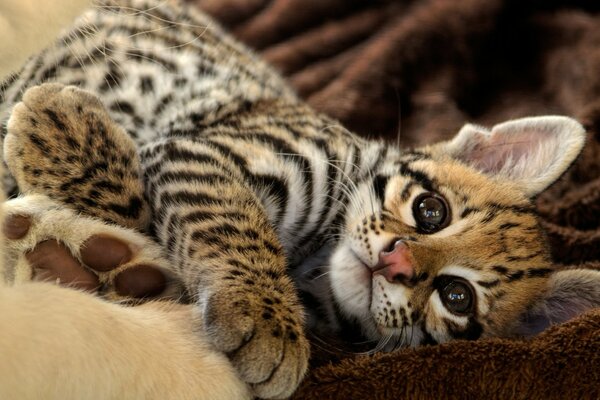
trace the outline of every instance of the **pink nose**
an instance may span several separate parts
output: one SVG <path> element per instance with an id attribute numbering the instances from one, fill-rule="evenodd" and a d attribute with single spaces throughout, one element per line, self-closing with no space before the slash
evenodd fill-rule
<path id="1" fill-rule="evenodd" d="M 374 270 L 374 275 L 383 275 L 388 282 L 393 283 L 406 283 L 412 279 L 414 275 L 414 268 L 410 258 L 410 251 L 407 245 L 403 241 L 399 240 L 395 242 L 393 250 L 389 251 L 390 252 L 383 251 L 379 253 L 379 260 Z"/>

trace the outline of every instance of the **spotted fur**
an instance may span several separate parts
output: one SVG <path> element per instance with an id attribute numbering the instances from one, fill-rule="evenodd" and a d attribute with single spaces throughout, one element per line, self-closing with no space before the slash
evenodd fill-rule
<path id="1" fill-rule="evenodd" d="M 452 141 L 412 151 L 353 135 L 334 121 L 303 104 L 275 72 L 199 12 L 172 1 L 123 0 L 120 6 L 109 2 L 85 14 L 57 44 L 32 59 L 1 87 L 0 121 L 7 121 L 14 106 L 30 94 L 40 118 L 14 118 L 7 124 L 9 137 L 19 134 L 21 147 L 6 144 L 4 152 L 17 179 L 81 212 L 145 231 L 161 245 L 190 297 L 205 313 L 204 324 L 218 349 L 228 354 L 244 380 L 262 397 L 283 397 L 293 392 L 307 367 L 308 351 L 301 298 L 308 309 L 308 326 L 317 333 L 357 334 L 377 343 L 376 350 L 443 342 L 455 338 L 472 339 L 532 332 L 563 319 L 543 304 L 554 295 L 577 282 L 594 282 L 598 276 L 568 275 L 555 271 L 530 199 L 558 178 L 582 150 L 585 134 L 580 124 L 566 117 L 544 117 L 516 120 L 487 129 L 468 125 Z M 415 221 L 414 200 L 427 191 L 444 197 L 449 207 L 450 223 L 438 232 L 424 232 Z M 391 282 L 374 272 L 382 253 L 399 240 L 406 246 L 414 274 L 409 280 Z M 446 308 L 440 294 L 450 281 L 459 277 L 473 287 L 475 308 L 468 315 L 457 315 Z M 600 294 L 588 290 L 585 300 L 570 296 L 570 315 L 600 303 Z M 64 109 L 62 96 L 77 96 L 73 106 Z M 35 86 L 49 81 L 76 86 L 86 91 L 55 85 Z M 121 149 L 132 148 L 132 139 L 140 157 Z M 72 163 L 83 173 L 69 174 Z M 140 217 L 147 208 L 152 221 Z M 17 122 L 26 128 L 11 132 Z M 140 176 L 146 193 L 140 196 Z"/>

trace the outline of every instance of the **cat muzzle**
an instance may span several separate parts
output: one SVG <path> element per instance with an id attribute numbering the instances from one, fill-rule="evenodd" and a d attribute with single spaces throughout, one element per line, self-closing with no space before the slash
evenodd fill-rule
<path id="1" fill-rule="evenodd" d="M 407 245 L 401 240 L 397 240 L 394 244 L 393 248 L 389 251 L 380 251 L 378 262 L 373 269 L 373 275 L 383 275 L 387 281 L 391 283 L 401 283 L 410 286 L 415 274 L 414 267 L 411 258 L 411 252 Z"/>

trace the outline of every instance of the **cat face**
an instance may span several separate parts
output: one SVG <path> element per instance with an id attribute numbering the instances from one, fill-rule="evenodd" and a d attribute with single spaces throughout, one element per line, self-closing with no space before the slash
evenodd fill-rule
<path id="1" fill-rule="evenodd" d="M 539 225 L 530 199 L 558 178 L 581 152 L 585 136 L 583 128 L 576 121 L 562 117 L 539 117 L 511 121 L 494 127 L 491 131 L 467 124 L 452 141 L 404 154 L 392 152 L 372 181 L 358 186 L 345 225 L 345 234 L 330 260 L 331 284 L 334 299 L 343 317 L 358 322 L 367 337 L 388 342 L 387 347 L 443 342 L 455 338 L 475 339 L 480 337 L 516 335 L 540 331 L 551 323 L 560 321 L 600 303 L 600 273 L 586 270 L 557 272 L 553 269 L 544 235 Z M 556 294 L 576 287 L 592 290 L 592 297 L 577 295 L 576 290 L 562 296 L 565 301 L 549 310 L 550 300 L 557 302 Z"/>

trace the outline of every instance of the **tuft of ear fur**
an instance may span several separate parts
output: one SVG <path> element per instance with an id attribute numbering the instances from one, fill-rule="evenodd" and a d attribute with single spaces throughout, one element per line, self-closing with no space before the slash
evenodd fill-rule
<path id="1" fill-rule="evenodd" d="M 519 335 L 528 336 L 536 334 L 555 324 L 559 324 L 566 321 L 594 308 L 600 307 L 600 271 L 587 269 L 571 269 L 554 273 L 548 280 L 545 292 L 539 300 L 523 314 L 515 333 Z"/>
<path id="2" fill-rule="evenodd" d="M 507 180 L 517 184 L 528 197 L 535 196 L 555 181 L 566 171 L 582 150 L 586 136 L 584 128 L 574 119 L 562 116 L 542 116 L 512 120 L 494 126 L 491 130 L 471 124 L 466 124 L 452 140 L 444 144 L 442 151 L 490 176 L 503 180 Z"/>

